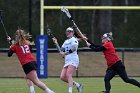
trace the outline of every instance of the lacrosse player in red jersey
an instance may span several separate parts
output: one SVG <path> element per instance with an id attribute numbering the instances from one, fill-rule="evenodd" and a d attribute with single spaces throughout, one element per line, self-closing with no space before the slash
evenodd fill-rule
<path id="1" fill-rule="evenodd" d="M 75 85 L 78 91 L 78 93 L 82 93 L 83 86 L 81 85 L 83 84 L 80 84 L 74 81 L 72 77 L 73 73 L 75 72 L 78 67 L 79 63 L 79 58 L 77 52 L 78 46 L 78 42 L 77 38 L 74 37 L 74 32 L 73 28 L 69 27 L 65 30 L 67 31 L 65 32 L 68 39 L 66 39 L 61 48 L 61 51 L 60 53 L 63 57 L 64 55 L 65 60 L 65 63 L 63 68 L 61 72 L 60 79 L 63 81 L 68 83 L 69 88 L 68 93 L 72 93 L 72 88 L 73 84 Z M 56 43 L 58 43 L 56 38 L 53 38 L 53 42 Z"/>
<path id="2" fill-rule="evenodd" d="M 16 31 L 15 38 L 16 36 L 15 40 L 10 47 L 8 54 L 8 57 L 11 57 L 13 53 L 17 53 L 16 54 L 19 60 L 26 75 L 25 78 L 27 81 L 27 83 L 30 88 L 30 93 L 35 93 L 33 85 L 33 83 L 40 88 L 46 92 L 44 93 L 56 93 L 54 92 L 48 88 L 45 84 L 38 79 L 36 71 L 37 67 L 36 59 L 35 58 L 30 51 L 30 45 L 33 45 L 33 43 L 28 40 L 31 36 L 32 35 L 26 34 L 24 30 L 19 29 Z M 10 40 L 10 37 L 7 39 Z"/>
<path id="3" fill-rule="evenodd" d="M 105 78 L 104 76 L 105 88 L 106 90 L 102 92 L 105 93 L 110 93 L 111 86 L 110 81 L 116 74 L 118 74 L 124 82 L 132 84 L 139 87 L 140 89 L 140 83 L 134 79 L 130 79 L 127 75 L 127 73 L 125 69 L 125 67 L 121 60 L 120 59 L 117 55 L 115 51 L 115 49 L 112 42 L 111 42 L 113 38 L 112 35 L 112 33 L 105 33 L 102 37 L 102 43 L 104 44 L 100 45 L 96 45 L 92 43 L 89 43 L 85 40 L 88 47 L 89 47 L 94 51 L 98 52 L 99 51 L 103 51 L 105 58 L 107 62 L 108 68 L 107 67 Z"/>

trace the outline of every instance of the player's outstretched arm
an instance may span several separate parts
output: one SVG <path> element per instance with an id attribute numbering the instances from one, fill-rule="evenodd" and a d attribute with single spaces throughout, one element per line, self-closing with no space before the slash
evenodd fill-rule
<path id="1" fill-rule="evenodd" d="M 12 56 L 14 52 L 10 49 L 8 52 L 8 57 L 11 57 Z"/>
<path id="2" fill-rule="evenodd" d="M 61 49 L 57 40 L 54 36 L 52 39 L 59 53 L 61 52 Z"/>
<path id="3" fill-rule="evenodd" d="M 8 57 L 11 57 L 14 52 L 10 49 L 12 46 L 12 40 L 10 36 L 8 36 L 7 39 L 9 41 L 10 47 L 8 53 Z"/>

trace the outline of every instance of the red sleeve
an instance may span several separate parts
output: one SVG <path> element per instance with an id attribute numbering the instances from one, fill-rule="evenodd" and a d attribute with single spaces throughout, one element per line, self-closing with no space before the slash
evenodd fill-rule
<path id="1" fill-rule="evenodd" d="M 102 45 L 103 46 L 107 49 L 111 48 L 110 47 L 110 43 L 109 42 Z"/>
<path id="2" fill-rule="evenodd" d="M 14 53 L 16 50 L 16 46 L 15 45 L 11 45 L 10 47 L 10 51 L 11 49 Z"/>

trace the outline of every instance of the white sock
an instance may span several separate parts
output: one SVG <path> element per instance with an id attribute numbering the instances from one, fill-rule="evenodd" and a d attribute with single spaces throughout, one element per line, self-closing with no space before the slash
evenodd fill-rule
<path id="1" fill-rule="evenodd" d="M 34 86 L 30 86 L 30 93 L 35 93 Z"/>
<path id="2" fill-rule="evenodd" d="M 69 87 L 69 93 L 72 93 L 72 87 Z"/>
<path id="3" fill-rule="evenodd" d="M 48 87 L 45 91 L 45 93 L 47 93 L 51 92 L 51 91 Z"/>
<path id="4" fill-rule="evenodd" d="M 74 81 L 73 80 L 73 84 L 77 87 L 81 86 L 80 85 L 80 84 Z"/>

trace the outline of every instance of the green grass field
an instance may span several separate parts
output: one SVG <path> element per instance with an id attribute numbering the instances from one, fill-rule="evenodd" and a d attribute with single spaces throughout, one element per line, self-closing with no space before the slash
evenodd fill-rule
<path id="1" fill-rule="evenodd" d="M 10 78 L 0 78 L 0 93 L 29 93 L 29 90 L 24 79 Z M 96 78 L 74 78 L 74 80 L 75 80 L 82 83 L 84 86 L 84 88 L 83 93 L 99 93 L 99 92 L 104 90 L 104 83 L 103 78 L 99 77 L 94 77 Z M 133 85 L 122 82 L 123 81 L 119 78 L 113 78 L 111 82 L 112 86 L 112 88 L 111 93 L 140 93 L 140 89 L 137 87 L 133 86 Z M 67 84 L 63 82 L 57 78 L 49 78 L 47 79 L 41 79 L 41 80 L 57 93 L 69 93 L 67 92 L 68 88 Z M 35 87 L 36 93 L 45 93 L 42 90 L 37 87 Z M 76 88 L 73 88 L 73 93 L 77 93 L 77 92 Z M 136 77 L 138 78 L 134 78 L 140 81 L 140 77 Z"/>

